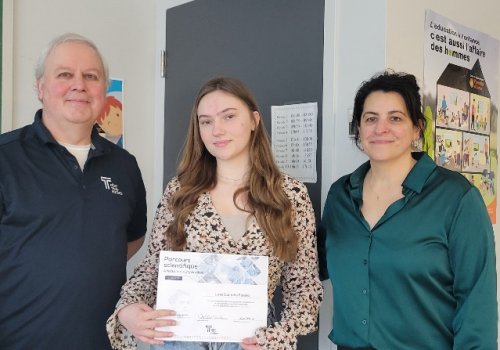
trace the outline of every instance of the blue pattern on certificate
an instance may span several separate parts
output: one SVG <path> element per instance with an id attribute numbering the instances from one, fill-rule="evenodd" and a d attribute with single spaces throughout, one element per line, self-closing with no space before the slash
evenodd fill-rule
<path id="1" fill-rule="evenodd" d="M 243 338 L 253 336 L 256 329 L 260 327 L 265 327 L 267 322 L 267 309 L 268 257 L 262 256 L 185 252 L 160 251 L 157 302 L 157 309 L 172 309 L 176 311 L 177 326 L 163 328 L 175 333 L 174 337 L 168 340 L 185 341 L 238 342 Z"/>

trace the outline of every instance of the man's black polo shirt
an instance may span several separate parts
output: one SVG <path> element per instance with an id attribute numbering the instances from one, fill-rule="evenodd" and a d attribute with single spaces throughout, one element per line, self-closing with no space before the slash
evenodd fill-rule
<path id="1" fill-rule="evenodd" d="M 36 349 L 41 350 L 76 349 L 89 350 L 110 349 L 105 328 L 106 319 L 113 311 L 126 276 L 127 241 L 134 241 L 146 233 L 146 205 L 144 184 L 135 158 L 126 151 L 102 138 L 94 131 L 92 135 L 92 145 L 83 173 L 74 157 L 55 141 L 41 122 L 41 111 L 37 111 L 33 124 L 0 136 L 0 350 Z"/>

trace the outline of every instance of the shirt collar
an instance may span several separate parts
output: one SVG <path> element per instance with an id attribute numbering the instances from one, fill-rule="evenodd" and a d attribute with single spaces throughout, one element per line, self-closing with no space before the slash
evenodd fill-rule
<path id="1" fill-rule="evenodd" d="M 33 129 L 36 136 L 45 144 L 57 144 L 57 142 L 53 137 L 50 132 L 45 126 L 42 121 L 42 109 L 40 109 L 36 112 L 33 125 Z"/>
<path id="2" fill-rule="evenodd" d="M 420 194 L 427 180 L 431 174 L 437 166 L 435 162 L 429 157 L 429 155 L 423 152 L 413 152 L 412 155 L 417 162 L 411 170 L 405 179 L 403 183 L 403 187 L 414 191 Z"/>
<path id="3" fill-rule="evenodd" d="M 36 112 L 33 125 L 33 129 L 38 138 L 45 144 L 54 144 L 58 145 L 58 143 L 53 137 L 50 132 L 45 126 L 42 121 L 42 109 L 40 109 Z M 92 130 L 91 137 L 91 149 L 96 155 L 108 153 L 111 151 L 111 147 L 109 143 L 103 138 L 99 135 L 95 126 L 94 126 Z"/>
<path id="4" fill-rule="evenodd" d="M 370 163 L 368 160 L 359 167 L 351 174 L 349 178 L 350 190 L 352 197 L 360 201 L 362 197 L 363 183 L 366 174 L 370 168 Z"/>
<path id="5" fill-rule="evenodd" d="M 428 178 L 437 166 L 427 154 L 423 152 L 413 152 L 412 157 L 417 161 L 403 182 L 403 188 L 419 193 L 421 192 Z M 362 187 L 364 179 L 370 167 L 370 163 L 368 160 L 359 167 L 350 175 L 349 180 L 351 191 L 355 197 L 361 198 L 362 194 Z"/>

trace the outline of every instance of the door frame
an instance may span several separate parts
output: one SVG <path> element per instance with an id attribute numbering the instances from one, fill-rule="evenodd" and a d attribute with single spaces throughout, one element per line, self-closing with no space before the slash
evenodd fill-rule
<path id="1" fill-rule="evenodd" d="M 164 78 L 160 76 L 161 58 L 161 51 L 165 50 L 166 38 L 166 11 L 170 8 L 175 7 L 192 1 L 194 0 L 156 0 L 155 50 L 155 91 L 154 126 L 154 162 L 153 197 L 154 203 L 159 203 L 164 188 L 163 181 L 163 165 L 164 131 L 164 118 L 165 82 Z"/>
<path id="2" fill-rule="evenodd" d="M 154 138 L 154 165 L 153 194 L 153 203 L 159 203 L 163 190 L 163 163 L 164 131 L 164 117 L 165 83 L 164 78 L 160 76 L 161 56 L 161 51 L 165 50 L 166 38 L 166 10 L 195 0 L 156 0 L 156 12 L 155 65 L 156 69 L 155 78 Z M 322 150 L 334 149 L 334 139 L 331 134 L 331 130 L 334 130 L 334 47 L 335 39 L 334 34 L 336 21 L 335 17 L 337 0 L 325 0 L 324 42 L 329 44 L 324 44 L 323 71 L 323 104 L 317 108 L 322 108 L 323 124 Z M 333 306 L 331 284 L 329 280 L 323 282 L 325 293 L 323 302 L 320 311 L 318 339 L 318 349 L 327 350 L 334 350 L 338 347 L 329 340 L 328 336 L 332 326 Z M 333 179 L 333 161 L 334 155 L 323 151 L 322 160 L 322 178 L 321 199 L 322 207 Z"/>

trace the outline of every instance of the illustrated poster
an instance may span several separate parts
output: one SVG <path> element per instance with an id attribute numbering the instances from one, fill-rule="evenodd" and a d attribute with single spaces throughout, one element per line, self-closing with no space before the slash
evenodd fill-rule
<path id="1" fill-rule="evenodd" d="M 427 125 L 425 132 L 426 141 L 421 147 L 441 166 L 461 173 L 479 189 L 485 202 L 492 223 L 496 223 L 496 198 L 498 157 L 497 152 L 497 123 L 499 99 L 499 41 L 485 34 L 462 25 L 427 9 L 425 19 L 423 104 Z"/>

